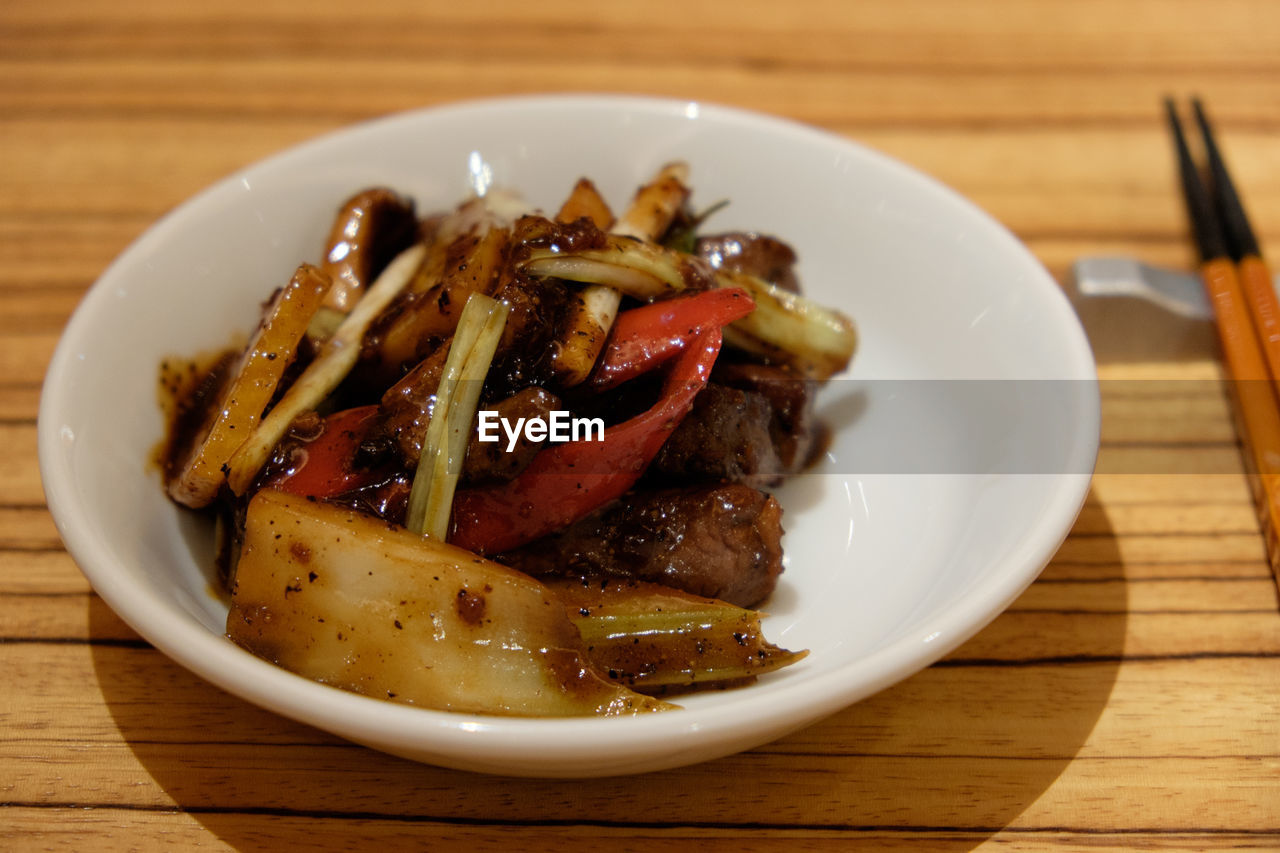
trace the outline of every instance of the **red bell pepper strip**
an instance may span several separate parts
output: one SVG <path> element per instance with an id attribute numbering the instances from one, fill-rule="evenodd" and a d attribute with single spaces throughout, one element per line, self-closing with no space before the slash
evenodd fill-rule
<path id="1" fill-rule="evenodd" d="M 667 438 L 691 408 L 695 396 L 705 386 L 721 346 L 722 335 L 719 326 L 704 331 L 682 350 L 665 379 L 659 402 L 644 413 L 605 430 L 601 441 L 579 441 L 555 445 L 542 450 L 522 473 L 509 483 L 488 487 L 459 490 L 454 498 L 451 543 L 478 553 L 490 554 L 508 550 L 560 529 L 627 491 L 639 478 Z"/>
<path id="2" fill-rule="evenodd" d="M 386 478 L 386 471 L 353 470 L 351 465 L 357 449 L 373 425 L 378 412 L 377 404 L 333 413 L 326 418 L 320 435 L 299 447 L 296 464 L 267 485 L 295 494 L 323 499 L 376 483 Z"/>
<path id="3" fill-rule="evenodd" d="M 623 312 L 616 319 L 608 342 L 587 382 L 588 387 L 594 390 L 606 390 L 646 372 L 672 357 L 697 335 L 710 328 L 720 328 L 752 312 L 756 306 L 747 291 L 739 288 L 722 288 L 661 301 Z"/>

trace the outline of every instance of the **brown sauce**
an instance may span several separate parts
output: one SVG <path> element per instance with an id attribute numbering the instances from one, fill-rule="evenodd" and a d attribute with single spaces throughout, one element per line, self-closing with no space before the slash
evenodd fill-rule
<path id="1" fill-rule="evenodd" d="M 168 481 L 184 454 L 191 446 L 202 425 L 209 398 L 219 390 L 232 364 L 243 348 L 243 344 L 233 344 L 221 350 L 202 353 L 192 357 L 170 355 L 161 361 L 157 374 L 156 399 L 165 421 L 165 433 L 152 449 L 148 463 Z"/>

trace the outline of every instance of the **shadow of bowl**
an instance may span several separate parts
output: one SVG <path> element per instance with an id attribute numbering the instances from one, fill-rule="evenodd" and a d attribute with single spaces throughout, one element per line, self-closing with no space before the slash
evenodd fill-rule
<path id="1" fill-rule="evenodd" d="M 1079 567 L 1051 566 L 1021 599 L 952 655 L 917 675 L 792 736 L 751 752 L 658 774 L 577 781 L 516 779 L 444 770 L 379 754 L 257 708 L 211 686 L 144 644 L 117 641 L 130 632 L 96 596 L 89 609 L 91 637 L 118 640 L 92 645 L 95 670 L 104 700 L 134 755 L 177 806 L 230 846 L 241 850 L 295 847 L 340 851 L 375 844 L 383 849 L 507 849 L 521 838 L 524 847 L 599 848 L 601 837 L 642 836 L 657 841 L 750 837 L 754 847 L 792 848 L 797 838 L 837 838 L 859 843 L 893 840 L 912 849 L 969 850 L 1012 822 L 1056 780 L 1089 738 L 1114 685 L 1124 646 L 1127 594 L 1124 582 L 1061 582 Z M 1113 570 L 1122 560 L 1104 511 L 1091 497 L 1091 551 Z"/>

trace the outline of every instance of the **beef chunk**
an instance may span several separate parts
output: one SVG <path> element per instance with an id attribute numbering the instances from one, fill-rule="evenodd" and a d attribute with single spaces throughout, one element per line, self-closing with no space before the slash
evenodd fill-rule
<path id="1" fill-rule="evenodd" d="M 711 383 L 695 399 L 693 408 L 665 443 L 649 469 L 650 477 L 663 481 L 728 482 L 743 483 L 756 487 L 776 486 L 784 474 L 783 466 L 773 445 L 770 430 L 773 414 L 768 398 L 761 394 Z"/>
<path id="2" fill-rule="evenodd" d="M 543 446 L 542 442 L 531 441 L 522 432 L 514 447 L 508 452 L 508 436 L 500 430 L 499 442 L 480 442 L 478 432 L 473 432 L 466 453 L 462 477 L 469 483 L 490 483 L 511 481 L 524 470 Z M 542 388 L 529 387 L 502 401 L 492 408 L 501 420 L 515 424 L 521 419 L 549 419 L 550 413 L 562 407 L 559 398 Z"/>
<path id="3" fill-rule="evenodd" d="M 715 380 L 731 387 L 762 396 L 768 400 L 772 413 L 769 430 L 774 449 L 785 474 L 797 473 L 809 465 L 825 444 L 825 430 L 815 413 L 815 401 L 819 384 L 816 380 L 800 377 L 783 368 L 742 362 L 722 361 L 716 365 Z"/>
<path id="4" fill-rule="evenodd" d="M 821 446 L 821 427 L 813 412 L 816 383 L 775 367 L 754 364 L 718 362 L 712 381 L 698 396 L 691 411 L 667 441 L 649 469 L 651 481 L 741 482 L 760 489 L 776 485 L 787 475 L 803 470 Z"/>
<path id="5" fill-rule="evenodd" d="M 426 358 L 404 377 L 384 393 L 380 402 L 380 421 L 377 432 L 393 441 L 406 468 L 414 469 L 422 452 L 433 406 L 449 350 L 442 346 Z"/>
<path id="6" fill-rule="evenodd" d="M 503 284 L 495 296 L 511 305 L 511 311 L 485 382 L 484 399 L 504 399 L 529 386 L 541 386 L 549 382 L 552 346 L 565 302 L 564 288 L 555 283 L 515 275 Z M 406 467 L 415 467 L 425 440 L 431 412 L 450 349 L 442 342 L 401 379 L 385 392 L 380 401 L 383 421 L 379 431 L 394 440 Z"/>
<path id="7" fill-rule="evenodd" d="M 743 606 L 756 605 L 771 593 L 782 570 L 781 507 L 774 498 L 741 484 L 629 494 L 615 503 L 583 519 L 560 533 L 499 556 L 495 559 L 532 575 L 591 579 L 624 578 L 653 582 Z"/>
<path id="8" fill-rule="evenodd" d="M 713 267 L 752 275 L 786 290 L 799 293 L 799 284 L 792 268 L 797 259 L 795 253 L 789 245 L 773 237 L 752 232 L 731 232 L 701 237 L 695 243 L 694 254 L 706 259 Z"/>

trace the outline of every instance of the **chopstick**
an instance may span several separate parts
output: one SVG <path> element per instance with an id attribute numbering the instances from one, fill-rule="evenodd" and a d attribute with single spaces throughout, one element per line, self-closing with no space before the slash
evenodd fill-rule
<path id="1" fill-rule="evenodd" d="M 1192 107 L 1201 132 L 1214 202 L 1228 252 L 1234 262 L 1264 354 L 1272 380 L 1280 383 L 1280 305 L 1269 268 L 1262 258 L 1258 243 L 1233 182 L 1223 160 L 1202 104 L 1198 98 L 1192 100 Z"/>
<path id="2" fill-rule="evenodd" d="M 1175 145 L 1185 201 L 1201 260 L 1200 273 L 1214 309 L 1215 321 L 1229 378 L 1239 431 L 1243 439 L 1255 503 L 1272 573 L 1280 585 L 1280 306 L 1257 243 L 1198 98 L 1192 102 L 1203 140 L 1212 188 L 1207 188 L 1193 161 L 1173 100 L 1164 100 Z"/>

